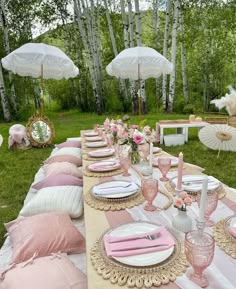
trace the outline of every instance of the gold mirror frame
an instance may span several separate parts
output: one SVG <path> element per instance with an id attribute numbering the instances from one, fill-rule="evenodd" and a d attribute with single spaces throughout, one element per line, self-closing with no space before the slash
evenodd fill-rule
<path id="1" fill-rule="evenodd" d="M 27 134 L 28 137 L 33 147 L 45 147 L 51 145 L 53 139 L 55 135 L 55 131 L 53 123 L 45 116 L 42 114 L 38 112 L 36 112 L 29 120 L 26 126 Z M 32 133 L 33 128 L 36 122 L 38 122 L 40 121 L 46 124 L 48 127 L 50 131 L 50 134 L 46 140 L 41 142 L 42 141 L 37 141 L 34 137 Z"/>

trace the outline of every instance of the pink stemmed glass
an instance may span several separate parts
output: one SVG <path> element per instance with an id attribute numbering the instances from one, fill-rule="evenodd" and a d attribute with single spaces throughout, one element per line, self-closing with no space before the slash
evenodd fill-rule
<path id="1" fill-rule="evenodd" d="M 211 227 L 215 224 L 214 221 L 213 221 L 209 219 L 211 214 L 214 212 L 217 207 L 218 201 L 218 191 L 216 190 L 208 190 L 207 194 L 206 203 L 205 213 L 204 216 L 206 221 L 206 225 L 207 227 Z M 197 201 L 199 208 L 200 206 L 201 192 L 200 190 L 197 194 Z"/>
<path id="2" fill-rule="evenodd" d="M 113 146 L 114 142 L 113 136 L 109 134 L 108 134 L 106 138 L 109 149 L 110 148 Z"/>
<path id="3" fill-rule="evenodd" d="M 189 262 L 192 265 L 194 272 L 188 275 L 189 279 L 201 287 L 204 288 L 208 286 L 208 281 L 206 277 L 202 272 L 210 265 L 213 259 L 214 255 L 215 242 L 212 236 L 202 231 L 191 231 L 185 235 L 185 251 L 186 257 Z"/>
<path id="4" fill-rule="evenodd" d="M 119 153 L 119 158 L 121 167 L 124 171 L 125 172 L 121 175 L 124 176 L 129 176 L 131 175 L 128 171 L 131 165 L 131 162 L 130 157 L 128 153 L 127 154 L 121 153 L 120 155 Z"/>
<path id="5" fill-rule="evenodd" d="M 161 176 L 160 180 L 165 182 L 170 180 L 169 179 L 169 178 L 166 177 L 166 176 L 169 171 L 171 167 L 171 159 L 169 158 L 158 158 L 158 167 L 162 174 L 162 178 Z"/>
<path id="6" fill-rule="evenodd" d="M 148 203 L 144 208 L 144 210 L 151 211 L 155 211 L 157 208 L 152 203 L 156 196 L 157 196 L 158 190 L 158 181 L 154 179 L 142 179 L 141 183 L 142 193 L 144 197 L 147 201 Z"/>

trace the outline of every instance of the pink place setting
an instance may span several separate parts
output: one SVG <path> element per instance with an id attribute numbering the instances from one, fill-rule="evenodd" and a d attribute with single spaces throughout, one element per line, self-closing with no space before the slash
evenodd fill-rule
<path id="1" fill-rule="evenodd" d="M 87 166 L 88 170 L 94 172 L 103 172 L 112 171 L 120 168 L 121 167 L 119 162 L 115 160 L 106 160 L 108 161 L 104 161 L 96 162 Z"/>
<path id="2" fill-rule="evenodd" d="M 124 224 L 116 228 L 114 228 L 103 237 L 105 251 L 107 256 L 112 258 L 124 264 L 134 266 L 150 266 L 162 262 L 171 256 L 174 250 L 175 246 L 175 240 L 172 234 L 163 226 L 159 226 L 155 224 L 144 222 L 133 222 Z"/>
<path id="3" fill-rule="evenodd" d="M 102 141 L 103 140 L 101 136 L 92 136 L 90 137 L 85 137 L 85 140 L 89 142 Z"/>
<path id="4" fill-rule="evenodd" d="M 91 157 L 99 158 L 111 156 L 115 153 L 115 150 L 113 149 L 109 149 L 103 148 L 105 149 L 101 149 L 88 152 L 88 155 Z"/>
<path id="5" fill-rule="evenodd" d="M 98 136 L 98 132 L 92 131 L 90 132 L 85 132 L 84 135 L 86 137 L 93 137 Z"/>
<path id="6" fill-rule="evenodd" d="M 96 148 L 103 147 L 107 146 L 107 142 L 103 141 L 95 141 L 97 142 L 93 141 L 95 142 L 87 142 L 85 143 L 86 147 L 91 148 Z"/>

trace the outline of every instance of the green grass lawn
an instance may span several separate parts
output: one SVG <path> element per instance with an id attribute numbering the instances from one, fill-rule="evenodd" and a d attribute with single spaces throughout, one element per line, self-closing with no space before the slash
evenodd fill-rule
<path id="1" fill-rule="evenodd" d="M 24 151 L 12 151 L 8 150 L 7 143 L 9 127 L 14 123 L 0 123 L 0 134 L 4 137 L 4 142 L 0 149 L 0 245 L 3 244 L 5 231 L 3 223 L 8 222 L 16 218 L 23 205 L 23 202 L 36 173 L 42 163 L 50 154 L 53 147 L 49 147 L 41 149 L 34 148 Z M 207 174 L 214 176 L 229 186 L 236 187 L 236 179 L 235 175 L 236 169 L 236 153 L 228 152 L 221 152 L 219 159 L 216 158 L 217 152 L 206 148 L 199 140 L 197 134 L 197 129 L 189 129 L 189 142 L 183 146 L 167 147 L 162 146 L 162 148 L 173 155 L 178 156 L 179 152 L 183 152 L 185 161 L 198 165 L 205 168 Z M 67 137 L 72 137 L 79 136 L 80 130 L 92 128 L 94 124 L 101 123 L 105 120 L 106 116 L 99 116 L 95 114 L 90 114 L 82 113 L 74 110 L 65 112 L 55 113 L 50 112 L 46 114 L 54 124 L 55 128 L 55 135 L 54 144 L 65 141 Z M 157 121 L 161 119 L 187 119 L 188 115 L 166 114 L 158 114 L 146 115 L 141 118 L 145 119 L 147 124 L 154 128 Z M 131 116 L 131 123 L 135 124 L 139 122 L 139 116 Z M 118 115 L 109 115 L 108 117 L 112 117 L 116 118 Z M 25 126 L 27 122 L 20 122 Z"/>

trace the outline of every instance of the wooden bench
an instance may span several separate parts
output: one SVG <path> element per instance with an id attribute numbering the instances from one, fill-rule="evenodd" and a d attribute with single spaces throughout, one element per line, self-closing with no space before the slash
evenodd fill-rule
<path id="1" fill-rule="evenodd" d="M 210 124 L 228 124 L 228 117 L 205 117 L 205 122 L 206 122 Z"/>

